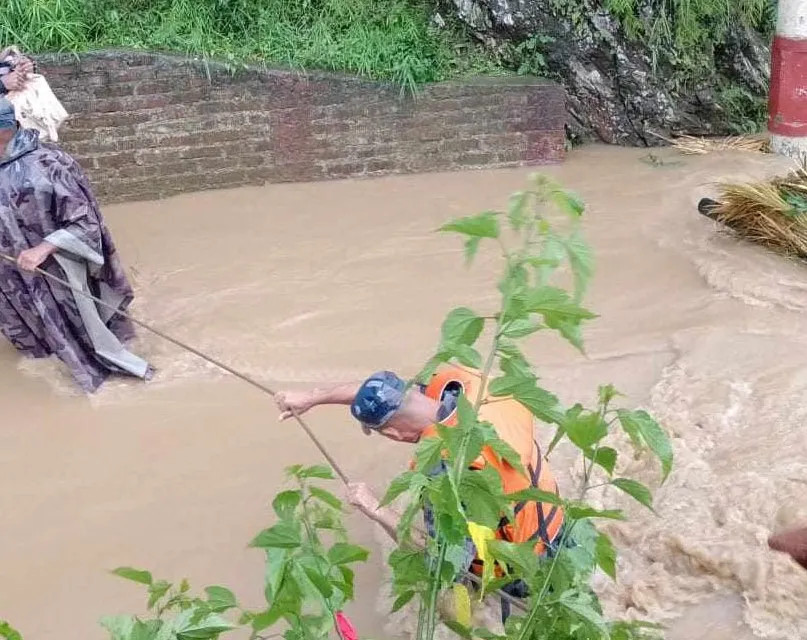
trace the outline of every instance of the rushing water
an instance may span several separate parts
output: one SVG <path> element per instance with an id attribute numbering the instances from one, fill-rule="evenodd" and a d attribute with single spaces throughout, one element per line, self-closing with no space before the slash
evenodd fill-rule
<path id="1" fill-rule="evenodd" d="M 593 147 L 573 152 L 565 165 L 548 169 L 587 200 L 586 231 L 598 261 L 588 305 L 602 316 L 587 329 L 585 358 L 554 339 L 537 339 L 530 349 L 546 384 L 566 401 L 592 399 L 598 383 L 611 382 L 662 420 L 674 439 L 677 468 L 657 494 L 657 516 L 626 503 L 631 521 L 608 527 L 620 546 L 619 582 L 597 581 L 609 613 L 664 621 L 673 640 L 807 637 L 807 573 L 765 546 L 770 532 L 807 519 L 807 429 L 804 313 L 807 308 L 807 268 L 729 238 L 696 212 L 697 201 L 717 178 L 762 177 L 787 165 L 769 156 L 736 153 L 684 159 L 667 150 L 663 167 L 642 161 L 643 151 Z M 9 347 L 0 344 L 0 470 L 0 617 L 13 621 L 30 640 L 102 639 L 98 616 L 139 610 L 145 598 L 136 586 L 107 575 L 106 570 L 125 564 L 150 568 L 157 576 L 232 586 L 248 607 L 261 605 L 262 555 L 245 544 L 270 519 L 268 501 L 283 481 L 282 468 L 290 463 L 318 461 L 317 453 L 294 425 L 279 424 L 271 400 L 152 336 L 141 334 L 138 347 L 160 370 L 152 384 L 114 380 L 93 399 L 79 396 L 56 363 L 20 361 Z M 140 317 L 276 387 L 353 380 L 383 366 L 410 374 L 431 354 L 441 317 L 454 305 L 469 304 L 483 310 L 494 305 L 495 258 L 484 255 L 470 271 L 464 268 L 458 240 L 431 232 L 447 218 L 503 205 L 510 192 L 522 187 L 529 170 L 506 170 L 238 189 L 107 208 L 107 216 L 140 295 L 132 311 Z M 379 491 L 406 459 L 408 447 L 363 436 L 343 409 L 323 409 L 310 416 L 315 429 L 353 478 L 369 480 Z M 352 610 L 364 637 L 393 637 L 377 596 L 385 575 L 378 552 L 359 576 L 359 598 Z M 350 516 L 351 529 L 360 541 L 379 549 L 372 528 L 358 516 Z M 562 450 L 552 464 L 564 488 L 577 481 Z M 658 470 L 638 460 L 626 471 L 651 482 Z M 609 504 L 623 502 L 619 495 L 604 495 Z"/>

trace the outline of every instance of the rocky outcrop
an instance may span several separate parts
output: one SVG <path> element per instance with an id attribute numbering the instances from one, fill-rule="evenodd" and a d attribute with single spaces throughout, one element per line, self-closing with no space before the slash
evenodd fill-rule
<path id="1" fill-rule="evenodd" d="M 445 0 L 445 10 L 453 11 L 485 44 L 502 52 L 538 34 L 549 41 L 542 48 L 549 72 L 562 80 L 567 90 L 570 116 L 569 133 L 574 138 L 595 138 L 608 143 L 649 146 L 663 144 L 663 137 L 683 133 L 703 135 L 731 133 L 731 114 L 726 112 L 719 99 L 721 87 L 740 88 L 752 96 L 764 98 L 770 73 L 769 48 L 760 34 L 738 22 L 714 49 L 714 74 L 696 83 L 682 83 L 673 56 L 656 55 L 637 38 L 630 37 L 619 20 L 592 0 Z M 653 0 L 641 0 L 645 11 L 653 11 Z"/>

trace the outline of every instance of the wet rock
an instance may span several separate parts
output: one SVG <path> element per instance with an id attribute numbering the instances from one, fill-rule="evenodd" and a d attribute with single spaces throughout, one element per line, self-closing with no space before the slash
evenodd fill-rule
<path id="1" fill-rule="evenodd" d="M 443 0 L 444 4 L 469 26 L 483 43 L 502 51 L 535 35 L 548 36 L 552 41 L 543 48 L 549 71 L 561 79 L 567 90 L 570 136 L 585 139 L 595 138 L 608 143 L 651 146 L 664 144 L 663 137 L 685 133 L 700 135 L 732 133 L 728 114 L 720 107 L 719 86 L 739 86 L 754 96 L 765 97 L 770 72 L 769 49 L 760 34 L 740 24 L 734 25 L 714 54 L 714 73 L 698 86 L 687 86 L 673 80 L 675 65 L 658 59 L 648 47 L 627 34 L 620 21 L 592 0 L 561 2 L 554 0 Z M 642 12 L 653 12 L 653 0 L 642 0 Z"/>

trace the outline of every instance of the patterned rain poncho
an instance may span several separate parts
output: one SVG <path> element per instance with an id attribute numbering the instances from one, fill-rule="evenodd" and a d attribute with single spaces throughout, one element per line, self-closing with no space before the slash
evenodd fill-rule
<path id="1" fill-rule="evenodd" d="M 0 252 L 13 257 L 45 240 L 57 247 L 58 251 L 42 265 L 43 269 L 98 297 L 116 309 L 125 310 L 133 299 L 133 293 L 87 179 L 75 159 L 54 146 L 41 144 L 36 130 L 20 129 L 0 158 Z M 147 363 L 126 350 L 123 344 L 133 336 L 133 328 L 127 320 L 60 285 L 35 274 L 23 273 L 7 262 L 0 260 L 0 331 L 22 354 L 38 358 L 55 355 L 67 365 L 79 385 L 87 392 L 95 391 L 111 372 L 126 373 L 146 379 L 152 373 Z"/>

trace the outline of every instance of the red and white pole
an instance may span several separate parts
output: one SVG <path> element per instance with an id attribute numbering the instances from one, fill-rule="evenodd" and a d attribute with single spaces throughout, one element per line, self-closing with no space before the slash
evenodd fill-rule
<path id="1" fill-rule="evenodd" d="M 807 161 L 807 0 L 779 0 L 777 26 L 772 51 L 770 92 L 769 103 L 769 122 L 768 126 L 771 136 L 771 147 L 774 152 L 800 160 Z"/>

